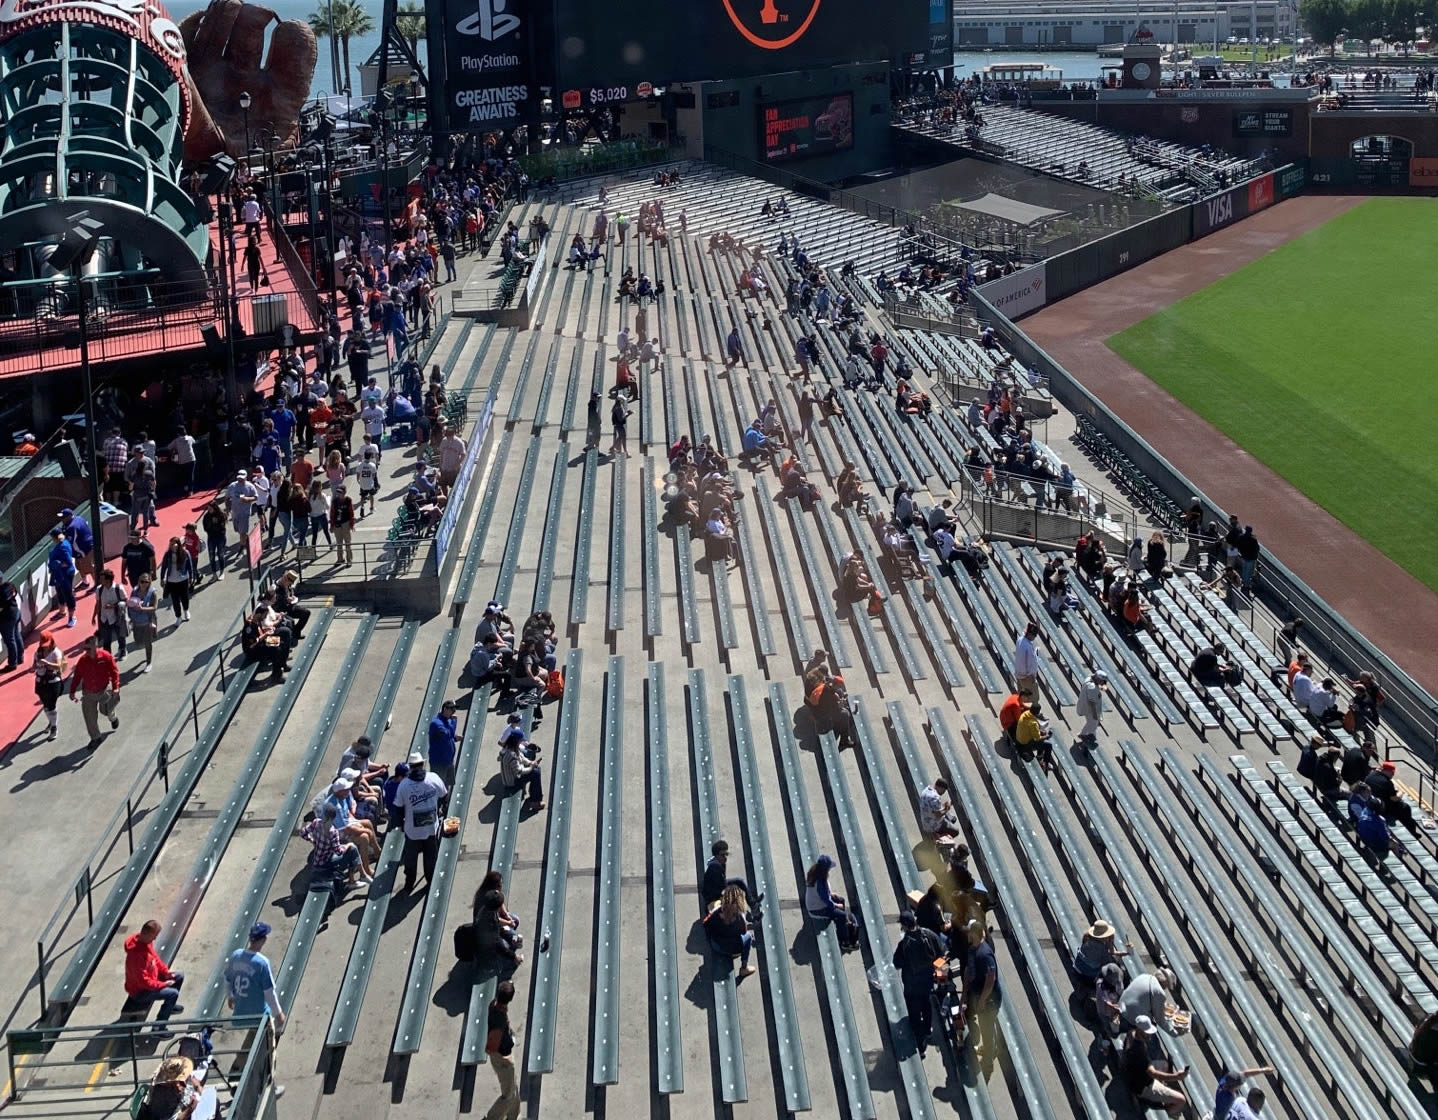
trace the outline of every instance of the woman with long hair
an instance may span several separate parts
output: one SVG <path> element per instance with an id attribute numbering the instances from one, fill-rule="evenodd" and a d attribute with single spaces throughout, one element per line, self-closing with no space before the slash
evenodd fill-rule
<path id="1" fill-rule="evenodd" d="M 42 705 L 48 725 L 48 740 L 55 740 L 57 733 L 57 703 L 63 689 L 63 682 L 67 669 L 66 658 L 57 645 L 52 633 L 47 630 L 41 633 L 39 641 L 32 656 L 32 666 L 35 677 L 35 692 Z"/>
<path id="2" fill-rule="evenodd" d="M 858 948 L 860 937 L 860 927 L 858 919 L 847 907 L 844 897 L 831 891 L 829 887 L 829 873 L 835 866 L 835 861 L 826 854 L 821 854 L 806 874 L 805 909 L 810 916 L 821 921 L 832 921 L 835 927 L 842 950 Z"/>

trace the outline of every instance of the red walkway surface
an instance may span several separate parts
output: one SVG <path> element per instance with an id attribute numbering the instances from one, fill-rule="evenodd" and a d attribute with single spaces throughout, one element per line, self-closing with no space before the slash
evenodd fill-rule
<path id="1" fill-rule="evenodd" d="M 1020 327 L 1037 343 L 1219 505 L 1253 525 L 1260 542 L 1429 692 L 1438 693 L 1438 657 L 1431 640 L 1438 631 L 1438 595 L 1107 347 L 1106 339 L 1355 206 L 1362 197 L 1303 196 L 1277 205 L 1220 232 L 1166 254 L 1024 319 Z"/>
<path id="2" fill-rule="evenodd" d="M 205 345 L 202 328 L 215 325 L 216 300 L 207 298 L 193 305 L 160 311 L 117 312 L 109 317 L 105 329 L 94 332 L 89 341 L 91 362 L 129 360 L 199 349 Z M 48 325 L 32 319 L 0 321 L 0 380 L 78 367 L 80 363 L 78 345 L 65 345 L 75 334 L 76 320 L 73 314 Z M 245 239 L 242 230 L 237 238 L 235 263 L 230 273 L 233 294 L 239 301 L 241 321 L 247 333 L 255 334 L 252 297 L 279 294 L 286 296 L 288 320 L 306 334 L 319 329 L 298 289 L 309 282 L 305 275 L 292 275 L 280 258 L 267 228 L 260 237 L 263 274 L 270 282 L 252 290 L 244 263 Z M 218 232 L 212 232 L 212 242 L 219 243 Z"/>
<path id="3" fill-rule="evenodd" d="M 76 627 L 66 628 L 64 611 L 49 615 L 44 625 L 34 627 L 27 635 L 25 669 L 0 676 L 0 755 L 15 744 L 40 714 L 41 708 L 35 695 L 30 660 L 42 629 L 49 628 L 72 663 L 81 650 L 84 640 L 93 632 L 94 584 L 79 595 Z M 214 496 L 214 491 L 198 491 L 192 497 L 173 500 L 157 508 L 160 526 L 149 530 L 148 537 L 160 557 L 167 548 L 170 537 L 183 535 L 183 525 L 192 521 L 197 523 L 204 508 Z M 123 680 L 142 663 L 142 658 L 132 653 L 120 666 Z M 168 605 L 161 605 L 160 624 L 163 631 L 170 616 Z M 43 736 L 45 732 L 43 721 L 31 733 Z M 119 564 L 117 559 L 106 566 L 119 573 Z M 202 570 L 209 570 L 202 549 Z"/>

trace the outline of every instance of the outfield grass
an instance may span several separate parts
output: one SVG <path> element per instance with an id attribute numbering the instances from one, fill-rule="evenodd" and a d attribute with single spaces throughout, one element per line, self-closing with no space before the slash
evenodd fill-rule
<path id="1" fill-rule="evenodd" d="M 1438 589 L 1438 401 L 1433 378 L 1438 323 L 1433 270 L 1438 263 L 1438 198 L 1375 198 L 1111 338 L 1111 348 L 1429 586 Z"/>

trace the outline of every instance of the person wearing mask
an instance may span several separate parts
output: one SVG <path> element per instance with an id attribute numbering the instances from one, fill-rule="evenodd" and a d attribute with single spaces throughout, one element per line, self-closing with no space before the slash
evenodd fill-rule
<path id="1" fill-rule="evenodd" d="M 441 823 L 440 804 L 449 792 L 440 777 L 427 771 L 427 759 L 417 750 L 408 757 L 408 774 L 396 789 L 396 803 L 404 809 L 403 892 L 413 889 L 418 864 L 422 856 L 427 886 L 432 883 L 438 854 Z"/>
<path id="2" fill-rule="evenodd" d="M 933 1010 L 934 962 L 946 955 L 940 937 L 931 930 L 919 925 L 915 911 L 906 908 L 899 914 L 899 922 L 904 932 L 894 952 L 892 963 L 902 979 L 905 1004 L 920 1058 L 925 1056 L 932 1032 Z"/>
<path id="3" fill-rule="evenodd" d="M 153 945 L 162 928 L 159 921 L 151 919 L 146 921 L 138 932 L 129 936 L 124 943 L 126 1004 L 135 1009 L 147 1009 L 153 1003 L 161 1004 L 156 1022 L 163 1024 L 175 1014 L 185 1009 L 178 1004 L 184 979 L 183 972 L 170 969 L 159 956 Z"/>
<path id="4" fill-rule="evenodd" d="M 161 563 L 160 574 L 166 597 L 171 604 L 176 623 L 189 622 L 190 589 L 195 576 L 192 558 L 179 537 L 173 537 Z"/>
<path id="5" fill-rule="evenodd" d="M 98 716 L 104 715 L 109 721 L 112 730 L 119 728 L 119 719 L 115 711 L 119 701 L 120 679 L 117 665 L 112 655 L 100 648 L 96 637 L 92 635 L 85 640 L 84 651 L 74 664 L 69 691 L 70 698 L 81 703 L 83 716 L 89 737 L 86 749 L 93 750 L 102 742 Z"/>

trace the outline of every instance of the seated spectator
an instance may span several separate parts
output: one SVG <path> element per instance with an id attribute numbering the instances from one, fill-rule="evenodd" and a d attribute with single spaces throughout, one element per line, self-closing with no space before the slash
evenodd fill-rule
<path id="1" fill-rule="evenodd" d="M 538 810 L 544 809 L 542 769 L 533 753 L 524 749 L 528 746 L 521 731 L 516 734 L 507 732 L 502 738 L 499 758 L 501 778 L 506 790 L 512 792 L 524 787 L 528 792 L 526 807 Z"/>
<path id="2" fill-rule="evenodd" d="M 1095 985 L 1094 1000 L 1096 1015 L 1099 1021 L 1101 1030 L 1105 1035 L 1116 1035 L 1121 1031 L 1120 1010 L 1120 1002 L 1124 984 L 1124 975 L 1120 966 L 1115 963 L 1109 963 L 1102 966 Z"/>
<path id="3" fill-rule="evenodd" d="M 1052 731 L 1042 719 L 1042 709 L 1036 701 L 1021 712 L 1018 718 L 1015 729 L 1015 738 L 1020 750 L 1030 749 L 1036 752 L 1045 772 L 1050 770 L 1052 755 Z"/>
<path id="4" fill-rule="evenodd" d="M 929 578 L 929 574 L 924 568 L 920 560 L 912 538 L 895 521 L 889 521 L 882 530 L 881 539 L 885 553 L 893 562 L 901 578 L 906 580 L 915 579 L 925 580 Z"/>
<path id="5" fill-rule="evenodd" d="M 727 863 L 730 849 L 728 843 L 721 838 L 711 845 L 711 858 L 707 864 L 700 885 L 701 899 L 706 912 L 718 902 L 726 889 L 732 887 L 740 890 L 749 904 L 755 908 L 750 915 L 754 921 L 759 919 L 758 905 L 763 901 L 763 894 L 755 894 L 745 879 L 727 876 Z"/>
<path id="6" fill-rule="evenodd" d="M 744 432 L 741 439 L 742 449 L 739 459 L 752 461 L 756 456 L 776 454 L 778 449 L 775 441 L 766 436 L 759 426 L 759 422 L 756 418 Z"/>
<path id="7" fill-rule="evenodd" d="M 839 586 L 841 594 L 845 601 L 854 602 L 866 599 L 876 594 L 876 589 L 872 579 L 867 571 L 862 558 L 855 552 L 845 554 L 841 566 Z"/>
<path id="8" fill-rule="evenodd" d="M 1306 709 L 1310 719 L 1321 725 L 1328 726 L 1343 723 L 1343 714 L 1338 708 L 1335 682 L 1330 678 L 1325 678 L 1320 686 L 1313 688 L 1309 693 Z"/>
<path id="9" fill-rule="evenodd" d="M 1073 965 L 1075 973 L 1081 977 L 1096 981 L 1105 965 L 1116 965 L 1118 959 L 1127 955 L 1127 950 L 1115 949 L 1116 929 L 1108 920 L 1099 919 L 1083 932 L 1079 948 L 1075 951 Z"/>
<path id="10" fill-rule="evenodd" d="M 836 863 L 828 854 L 821 854 L 806 873 L 805 908 L 808 915 L 822 923 L 832 922 L 836 930 L 841 950 L 846 951 L 858 948 L 860 943 L 860 926 L 857 917 L 847 908 L 844 897 L 831 891 L 829 884 L 829 876 Z"/>
<path id="11" fill-rule="evenodd" d="M 1199 650 L 1190 663 L 1189 670 L 1191 678 L 1197 683 L 1206 687 L 1221 688 L 1226 685 L 1238 685 L 1242 679 L 1241 671 L 1226 661 L 1226 650 L 1221 644 Z"/>
<path id="12" fill-rule="evenodd" d="M 154 949 L 154 942 L 162 930 L 161 922 L 151 919 L 144 923 L 138 932 L 129 936 L 124 942 L 125 962 L 125 986 L 127 1010 L 133 1009 L 147 1014 L 150 1005 L 158 1002 L 161 1006 L 156 1022 L 164 1023 L 174 1014 L 185 1009 L 178 1004 L 185 974 L 170 969 Z"/>
<path id="13" fill-rule="evenodd" d="M 864 493 L 857 469 L 851 462 L 845 461 L 835 485 L 841 506 L 856 506 L 861 515 L 868 512 L 869 496 Z"/>
<path id="14" fill-rule="evenodd" d="M 503 643 L 498 632 L 490 630 L 483 639 L 473 646 L 468 663 L 470 674 L 476 684 L 498 680 L 509 673 L 512 668 L 515 652 Z"/>
<path id="15" fill-rule="evenodd" d="M 932 403 L 927 394 L 911 390 L 907 381 L 900 381 L 897 386 L 896 397 L 896 407 L 901 414 L 913 416 L 928 416 L 932 411 Z"/>
<path id="16" fill-rule="evenodd" d="M 1347 808 L 1349 819 L 1364 850 L 1378 862 L 1384 861 L 1394 847 L 1401 847 L 1393 836 L 1387 822 L 1382 815 L 1381 804 L 1365 782 L 1359 782 L 1351 787 Z"/>
<path id="17" fill-rule="evenodd" d="M 1384 818 L 1391 823 L 1403 823 L 1408 830 L 1416 833 L 1417 823 L 1414 818 L 1412 805 L 1399 795 L 1395 782 L 1396 766 L 1395 762 L 1384 760 L 1378 768 L 1369 772 L 1364 781 L 1373 795 Z"/>
<path id="18" fill-rule="evenodd" d="M 907 483 L 900 482 L 896 488 L 893 496 L 894 508 L 892 521 L 900 527 L 906 529 L 917 519 L 917 508 L 913 498 L 913 487 Z"/>
<path id="19" fill-rule="evenodd" d="M 821 734 L 833 732 L 837 737 L 840 749 L 856 746 L 856 741 L 852 711 L 849 704 L 846 684 L 841 676 L 830 674 L 826 668 L 819 667 L 806 672 L 804 679 L 805 702 L 812 711 L 816 726 Z"/>
<path id="20" fill-rule="evenodd" d="M 952 924 L 946 915 L 944 907 L 944 890 L 937 881 L 922 893 L 915 891 L 909 893 L 908 897 L 913 906 L 917 924 L 921 928 L 926 928 L 940 936 L 947 946 L 952 932 Z"/>
<path id="21" fill-rule="evenodd" d="M 339 765 L 336 771 L 336 775 L 348 770 L 354 770 L 366 783 L 377 782 L 383 783 L 390 767 L 372 761 L 373 745 L 368 736 L 359 736 L 343 754 Z"/>
<path id="22" fill-rule="evenodd" d="M 359 847 L 354 843 L 343 839 L 336 825 L 338 810 L 334 805 L 325 803 L 320 810 L 301 830 L 301 836 L 313 845 L 309 862 L 315 874 L 327 880 L 333 881 L 343 876 L 347 887 L 356 885 L 357 881 L 369 884 L 373 879 L 373 869 L 367 864 Z"/>
<path id="23" fill-rule="evenodd" d="M 511 969 L 523 963 L 523 956 L 518 950 L 518 944 L 523 944 L 513 930 L 517 924 L 508 914 L 503 891 L 497 886 L 483 886 L 476 894 L 472 914 L 477 962 Z"/>
<path id="24" fill-rule="evenodd" d="M 925 524 L 929 533 L 933 534 L 942 529 L 946 530 L 951 534 L 957 530 L 957 521 L 953 514 L 954 502 L 950 499 L 944 499 L 940 504 L 929 508 L 924 515 Z"/>
<path id="25" fill-rule="evenodd" d="M 512 620 L 505 614 L 502 604 L 492 600 L 486 606 L 480 621 L 476 626 L 475 641 L 480 643 L 491 632 L 498 634 L 505 645 L 512 645 L 514 626 Z"/>
<path id="26" fill-rule="evenodd" d="M 1351 787 L 1362 780 L 1374 767 L 1378 759 L 1377 750 L 1365 744 L 1352 746 L 1342 753 L 1341 778 L 1343 782 Z"/>
<path id="27" fill-rule="evenodd" d="M 1415 1028 L 1408 1047 L 1407 1061 L 1415 1077 L 1427 1077 L 1431 1079 L 1438 1070 L 1438 1010 L 1423 1019 Z"/>
<path id="28" fill-rule="evenodd" d="M 272 680 L 282 683 L 292 644 L 292 638 L 288 628 L 274 625 L 258 610 L 246 618 L 242 632 L 242 646 L 246 663 L 256 663 L 262 667 L 269 666 L 272 671 Z"/>
<path id="29" fill-rule="evenodd" d="M 738 887 L 728 886 L 724 891 L 720 899 L 703 917 L 704 930 L 711 949 L 718 955 L 740 959 L 740 968 L 737 979 L 741 980 L 758 970 L 749 960 L 753 944 L 753 935 L 750 927 L 746 895 Z"/>
<path id="30" fill-rule="evenodd" d="M 1349 711 L 1344 715 L 1343 725 L 1347 731 L 1359 737 L 1365 743 L 1375 743 L 1378 720 L 1378 708 L 1376 699 L 1363 680 L 1351 682 L 1354 691 L 1350 700 Z"/>
<path id="31" fill-rule="evenodd" d="M 780 464 L 781 498 L 798 498 L 806 508 L 820 497 L 819 488 L 808 480 L 796 457 L 791 455 Z"/>
<path id="32" fill-rule="evenodd" d="M 734 535 L 726 520 L 721 508 L 716 506 L 711 512 L 709 518 L 704 524 L 704 536 L 706 543 L 706 556 L 722 559 L 729 563 L 737 563 L 738 559 Z"/>
<path id="33" fill-rule="evenodd" d="M 941 776 L 920 791 L 919 798 L 921 833 L 943 851 L 955 843 L 958 835 L 958 822 L 949 798 L 947 782 Z"/>
<path id="34" fill-rule="evenodd" d="M 1120 1075 L 1125 1086 L 1143 1104 L 1161 1107 L 1171 1116 L 1180 1116 L 1187 1107 L 1189 1101 L 1177 1085 L 1187 1079 L 1188 1071 L 1172 1072 L 1165 1060 L 1150 1056 L 1150 1041 L 1159 1029 L 1148 1016 L 1140 1016 L 1126 1040 L 1120 1060 Z"/>
<path id="35" fill-rule="evenodd" d="M 1033 693 L 1026 688 L 1009 695 L 1000 707 L 999 716 L 1000 728 L 1006 742 L 1011 746 L 1017 746 L 1017 722 L 1033 701 Z"/>

